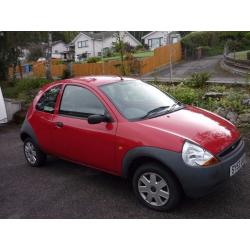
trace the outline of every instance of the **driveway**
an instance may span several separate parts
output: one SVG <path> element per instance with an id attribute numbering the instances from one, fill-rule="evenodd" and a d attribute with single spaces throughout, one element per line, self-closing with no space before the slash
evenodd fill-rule
<path id="1" fill-rule="evenodd" d="M 220 62 L 224 56 L 220 55 L 218 56 L 208 57 L 197 60 L 183 61 L 172 66 L 172 77 L 176 79 L 182 78 L 186 78 L 190 77 L 193 73 L 207 72 L 211 74 L 211 80 L 216 81 L 223 81 L 227 82 L 228 80 L 233 81 L 245 81 L 245 78 L 237 75 L 232 74 L 224 70 L 220 67 Z M 154 76 L 162 78 L 166 78 L 170 79 L 170 71 L 169 66 L 162 68 L 160 71 L 146 75 L 144 76 L 146 77 L 150 77 Z"/>
<path id="2" fill-rule="evenodd" d="M 156 212 L 144 207 L 139 204 L 133 194 L 130 184 L 125 180 L 91 169 L 54 158 L 49 158 L 45 166 L 41 168 L 32 168 L 27 165 L 23 155 L 22 143 L 19 138 L 19 128 L 13 124 L 6 127 L 0 127 L 0 218 L 250 218 L 250 179 L 249 156 L 250 142 L 247 138 L 250 138 L 250 132 L 244 133 L 246 138 L 248 152 L 248 165 L 215 192 L 203 198 L 196 200 L 185 199 L 177 209 L 171 212 Z"/>

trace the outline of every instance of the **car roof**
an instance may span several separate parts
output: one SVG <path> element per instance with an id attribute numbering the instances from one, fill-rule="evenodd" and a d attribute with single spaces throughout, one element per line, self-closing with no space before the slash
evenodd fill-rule
<path id="1" fill-rule="evenodd" d="M 68 79 L 67 82 L 72 83 L 81 83 L 86 85 L 95 86 L 99 86 L 112 83 L 118 82 L 122 80 L 137 80 L 133 78 L 132 78 L 116 76 L 82 76 L 84 77 L 79 77 Z"/>

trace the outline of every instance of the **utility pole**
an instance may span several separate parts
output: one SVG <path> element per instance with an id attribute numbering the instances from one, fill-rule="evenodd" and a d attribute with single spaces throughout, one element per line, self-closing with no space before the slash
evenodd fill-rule
<path id="1" fill-rule="evenodd" d="M 52 79 L 51 68 L 51 64 L 52 48 L 52 32 L 48 32 L 48 47 L 47 52 L 46 71 L 46 77 L 49 81 L 50 80 Z"/>
<path id="2" fill-rule="evenodd" d="M 170 54 L 169 52 L 170 57 L 169 60 L 170 58 L 169 64 L 170 62 L 170 81 L 172 84 L 172 44 L 170 44 Z"/>
<path id="3" fill-rule="evenodd" d="M 172 67 L 172 43 L 170 35 L 170 31 L 168 35 L 169 47 L 169 51 L 170 49 L 169 54 L 169 58 L 170 72 L 170 81 L 172 84 L 172 74 L 173 76 Z"/>
<path id="4" fill-rule="evenodd" d="M 104 65 L 104 50 L 103 46 L 104 38 L 104 32 L 102 35 L 102 70 L 103 76 L 105 74 Z"/>

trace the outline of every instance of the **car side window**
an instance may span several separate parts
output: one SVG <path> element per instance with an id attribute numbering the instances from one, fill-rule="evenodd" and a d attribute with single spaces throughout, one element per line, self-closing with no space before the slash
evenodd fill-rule
<path id="1" fill-rule="evenodd" d="M 57 85 L 57 86 L 52 88 L 48 90 L 43 94 L 39 100 L 36 105 L 36 109 L 40 111 L 51 113 L 53 113 L 55 108 L 57 97 L 61 88 L 61 85 Z"/>
<path id="2" fill-rule="evenodd" d="M 92 92 L 87 89 L 83 87 L 73 85 L 69 85 L 65 87 L 65 89 L 62 98 L 59 113 L 62 114 L 79 117 L 83 117 L 86 118 L 90 115 L 96 114 L 100 115 L 104 115 L 106 110 L 102 103 L 101 102 Z"/>

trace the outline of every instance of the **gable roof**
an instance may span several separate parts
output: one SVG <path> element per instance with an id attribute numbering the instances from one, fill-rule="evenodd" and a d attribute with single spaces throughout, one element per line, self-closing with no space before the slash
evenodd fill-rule
<path id="1" fill-rule="evenodd" d="M 157 32 L 165 32 L 169 35 L 173 35 L 178 34 L 179 36 L 179 33 L 174 31 L 153 31 L 143 36 L 141 39 L 144 39 L 153 34 Z"/>
<path id="2" fill-rule="evenodd" d="M 149 36 L 157 32 L 164 32 L 169 33 L 169 31 L 153 31 L 143 36 L 141 39 L 144 39 Z"/>
<path id="3" fill-rule="evenodd" d="M 60 40 L 56 41 L 54 41 L 52 42 L 52 46 L 53 46 L 57 44 L 62 43 L 66 45 L 66 43 L 64 41 Z"/>
<path id="4" fill-rule="evenodd" d="M 93 32 L 89 32 L 90 31 L 86 32 L 81 32 L 74 38 L 70 44 L 74 44 L 77 39 L 83 34 L 87 36 L 91 39 L 96 40 L 100 40 L 110 37 L 112 37 L 116 31 L 103 31 L 95 33 Z M 139 41 L 130 33 L 126 31 L 125 30 L 126 35 L 130 36 L 130 38 L 134 40 L 136 43 L 141 44 L 140 41 Z"/>

